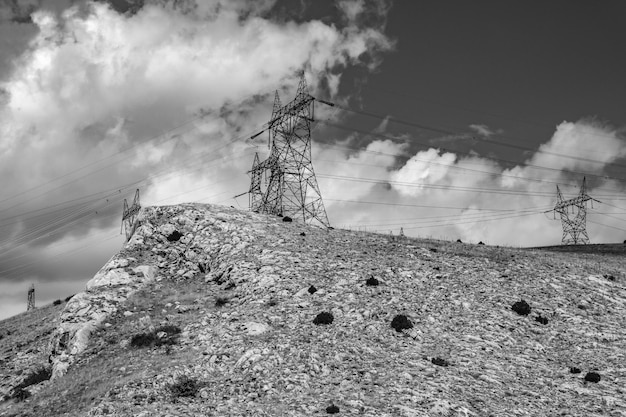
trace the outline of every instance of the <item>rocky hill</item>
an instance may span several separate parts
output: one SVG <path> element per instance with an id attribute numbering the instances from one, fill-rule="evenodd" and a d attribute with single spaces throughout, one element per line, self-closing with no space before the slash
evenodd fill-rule
<path id="1" fill-rule="evenodd" d="M 0 416 L 298 416 L 331 414 L 379 416 L 626 416 L 626 294 L 623 256 L 612 254 L 579 254 L 514 249 L 314 228 L 281 219 L 218 206 L 192 204 L 142 209 L 134 237 L 88 282 L 86 290 L 61 305 L 36 310 L 0 322 Z"/>

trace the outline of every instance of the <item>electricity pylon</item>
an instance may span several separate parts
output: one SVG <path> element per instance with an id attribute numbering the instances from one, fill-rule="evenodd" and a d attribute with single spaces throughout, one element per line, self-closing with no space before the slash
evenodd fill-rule
<path id="1" fill-rule="evenodd" d="M 35 309 L 35 287 L 32 283 L 28 291 L 27 300 L 27 311 L 29 311 Z"/>
<path id="2" fill-rule="evenodd" d="M 132 205 L 129 207 L 126 199 L 124 199 L 123 208 L 122 223 L 121 228 L 123 228 L 125 233 L 126 241 L 129 241 L 132 236 L 134 232 L 136 218 L 138 213 L 141 208 L 139 200 L 139 189 L 137 189 L 135 195 Z"/>
<path id="3" fill-rule="evenodd" d="M 589 238 L 586 229 L 586 205 L 587 201 L 599 201 L 592 198 L 586 193 L 586 177 L 583 180 L 579 195 L 571 199 L 565 201 L 557 184 L 557 202 L 553 210 L 560 215 L 563 231 L 562 240 L 562 244 L 589 244 Z M 567 208 L 572 208 L 572 214 L 576 216 L 571 218 Z"/>
<path id="4" fill-rule="evenodd" d="M 311 156 L 311 124 L 314 120 L 314 97 L 308 94 L 304 73 L 300 80 L 295 98 L 282 107 L 278 91 L 276 91 L 271 119 L 268 124 L 270 155 L 262 163 L 256 153 L 252 168 L 249 172 L 251 176 L 251 185 L 249 190 L 250 210 L 257 212 L 291 217 L 294 220 L 330 227 L 314 171 Z M 262 189 L 262 179 L 264 175 L 266 189 Z"/>

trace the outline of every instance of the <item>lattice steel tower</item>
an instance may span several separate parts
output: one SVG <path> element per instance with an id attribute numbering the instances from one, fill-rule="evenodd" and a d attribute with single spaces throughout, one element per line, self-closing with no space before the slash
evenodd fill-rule
<path id="1" fill-rule="evenodd" d="M 129 207 L 126 199 L 124 199 L 123 208 L 122 223 L 121 228 L 124 229 L 126 241 L 129 241 L 135 231 L 137 215 L 141 207 L 140 202 L 139 189 L 137 189 L 134 198 L 132 205 Z"/>
<path id="2" fill-rule="evenodd" d="M 586 177 L 583 180 L 579 195 L 576 197 L 565 201 L 557 184 L 557 202 L 554 208 L 554 212 L 560 214 L 563 229 L 562 244 L 589 244 L 589 238 L 586 229 L 586 205 L 587 201 L 599 201 L 590 197 L 586 192 Z M 567 208 L 572 208 L 572 214 L 576 216 L 571 218 Z"/>
<path id="3" fill-rule="evenodd" d="M 313 120 L 315 98 L 308 94 L 306 80 L 302 74 L 295 98 L 285 106 L 281 106 L 279 95 L 276 91 L 271 119 L 268 124 L 270 153 L 269 157 L 261 162 L 257 154 L 254 159 L 252 168 L 249 172 L 251 176 L 251 184 L 249 192 L 250 210 L 257 212 L 277 215 L 288 216 L 295 220 L 330 227 L 329 223 L 315 175 L 311 157 L 311 124 Z M 262 189 L 264 174 L 266 189 Z"/>
<path id="4" fill-rule="evenodd" d="M 27 311 L 29 311 L 35 309 L 35 287 L 32 283 L 28 291 L 27 300 Z"/>

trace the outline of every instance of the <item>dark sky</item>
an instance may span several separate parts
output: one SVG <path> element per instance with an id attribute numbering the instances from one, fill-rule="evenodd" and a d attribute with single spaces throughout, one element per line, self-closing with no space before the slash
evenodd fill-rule
<path id="1" fill-rule="evenodd" d="M 78 291 L 122 244 L 119 229 L 122 201 L 141 187 L 142 205 L 198 201 L 247 208 L 247 197 L 232 198 L 249 188 L 248 172 L 255 152 L 267 157 L 267 136 L 249 140 L 268 121 L 276 88 L 284 104 L 291 99 L 303 68 L 312 94 L 349 110 L 317 104 L 312 148 L 315 170 L 330 222 L 337 227 L 427 237 L 502 245 L 533 246 L 561 243 L 561 222 L 549 213 L 556 201 L 556 184 L 568 199 L 578 194 L 582 178 L 586 176 L 589 194 L 601 201 L 589 212 L 587 225 L 591 242 L 622 242 L 626 236 L 626 114 L 624 1 L 549 1 L 221 0 L 118 0 L 93 3 L 80 0 L 4 0 L 0 2 L 0 173 L 4 193 L 0 200 L 0 318 L 22 310 L 29 283 L 36 283 L 43 303 Z"/>

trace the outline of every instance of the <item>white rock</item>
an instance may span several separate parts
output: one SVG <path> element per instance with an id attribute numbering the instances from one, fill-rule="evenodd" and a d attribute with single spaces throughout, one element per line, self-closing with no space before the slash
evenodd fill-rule
<path id="1" fill-rule="evenodd" d="M 254 322 L 248 322 L 243 325 L 243 326 L 247 334 L 253 336 L 259 335 L 265 333 L 271 328 L 267 325 L 262 323 Z"/>

